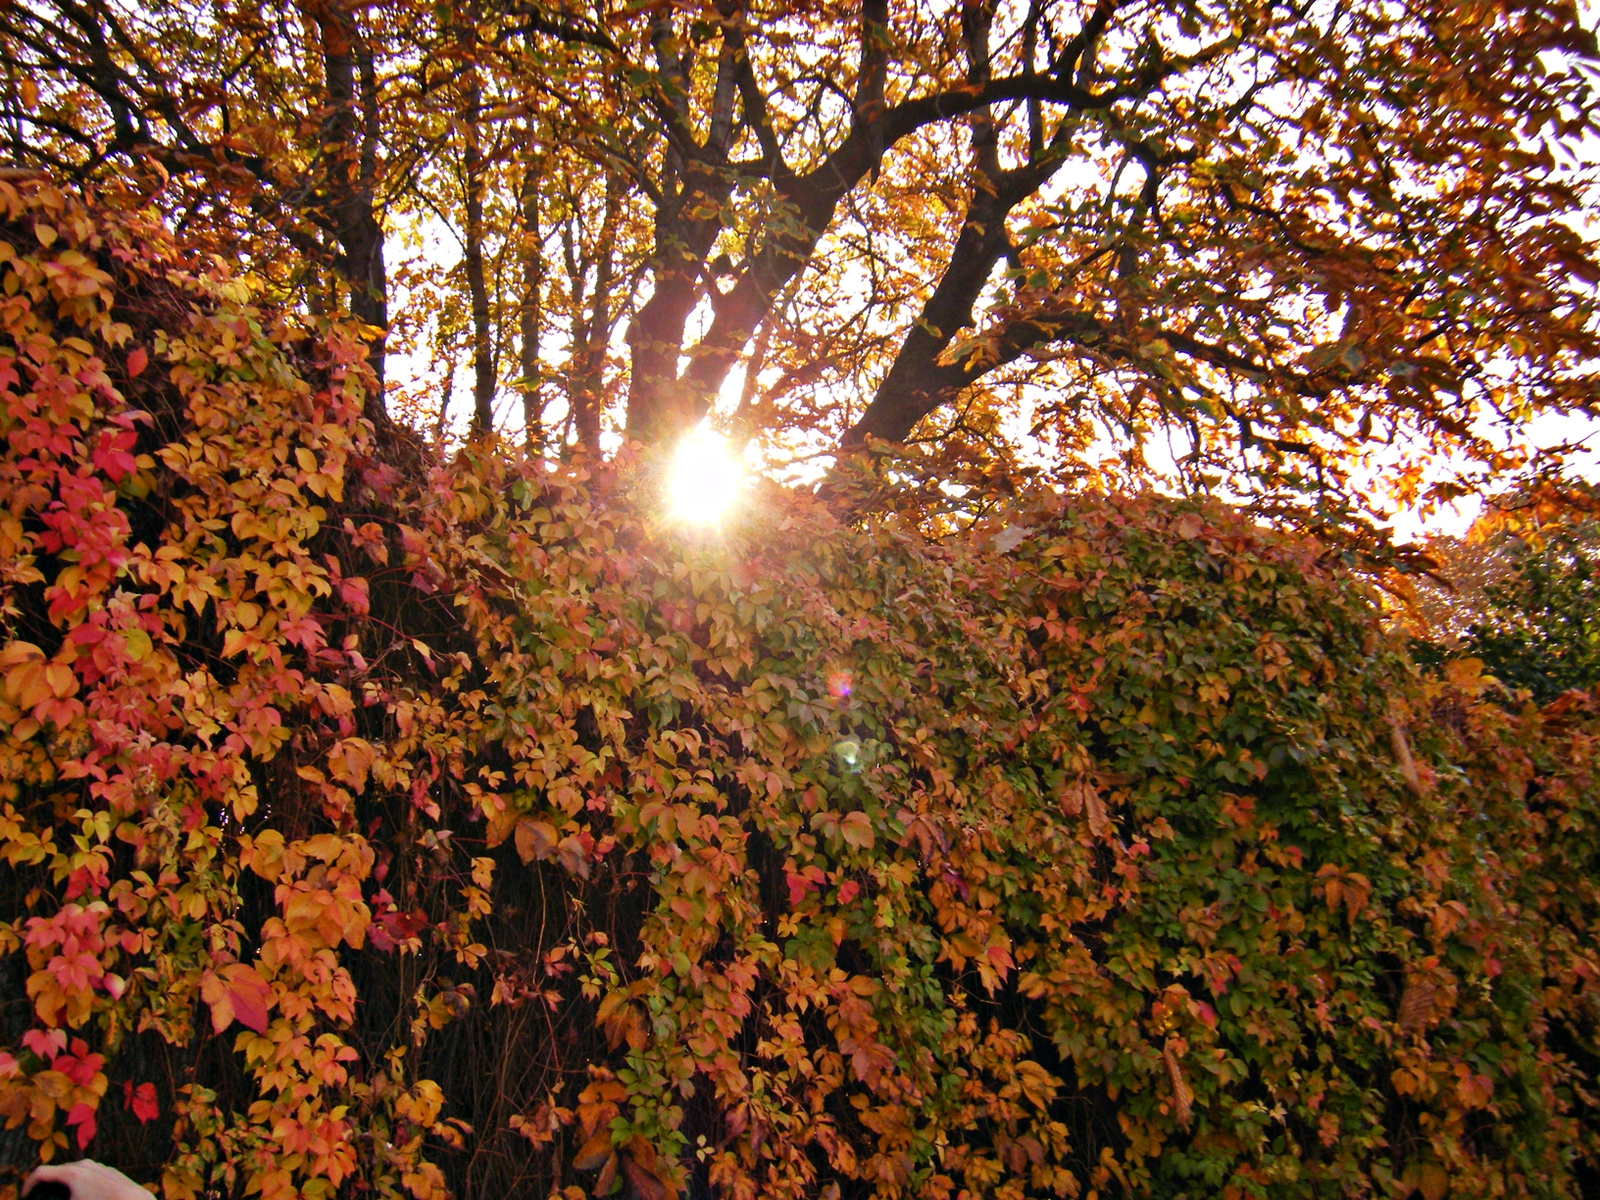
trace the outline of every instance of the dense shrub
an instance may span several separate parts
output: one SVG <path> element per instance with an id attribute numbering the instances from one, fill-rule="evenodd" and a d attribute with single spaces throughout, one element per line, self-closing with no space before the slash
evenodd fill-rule
<path id="1" fill-rule="evenodd" d="M 807 498 L 758 487 L 742 517 L 712 537 L 664 523 L 646 459 L 554 471 L 480 447 L 428 472 L 362 424 L 360 345 L 344 332 L 274 317 L 217 265 L 186 263 L 159 228 L 11 179 L 0 251 L 0 604 L 0 1001 L 0 1100 L 16 1165 L 82 1149 L 160 1184 L 166 1195 L 498 1194 L 795 1196 L 1572 1195 L 1575 1159 L 1596 1150 L 1596 715 L 1577 694 L 1544 711 L 1506 712 L 1468 668 L 1429 680 L 1384 633 L 1369 595 L 1308 542 L 1252 527 L 1223 509 L 1159 500 L 1043 496 L 939 540 L 906 514 L 840 522 Z"/>

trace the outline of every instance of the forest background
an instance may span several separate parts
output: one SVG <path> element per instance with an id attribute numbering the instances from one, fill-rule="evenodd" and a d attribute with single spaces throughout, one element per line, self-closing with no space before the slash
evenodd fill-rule
<path id="1" fill-rule="evenodd" d="M 1570 4 L 990 3 L 755 7 L 738 4 L 136 4 L 2 3 L 0 412 L 0 1110 L 7 1167 L 89 1152 L 177 1199 L 203 1196 L 772 1195 L 1588 1195 L 1595 1186 L 1600 1052 L 1591 491 L 1567 469 L 1576 447 L 1536 442 L 1540 420 L 1594 414 L 1593 39 Z M 693 530 L 663 511 L 663 457 L 706 420 L 769 472 L 819 486 L 752 482 L 721 527 Z M 1387 535 L 1388 518 L 1467 496 L 1497 499 L 1478 541 L 1446 562 Z M 1478 602 L 1435 586 L 1472 570 L 1498 579 Z M 472 406 L 456 438 L 450 400 L 464 372 Z"/>

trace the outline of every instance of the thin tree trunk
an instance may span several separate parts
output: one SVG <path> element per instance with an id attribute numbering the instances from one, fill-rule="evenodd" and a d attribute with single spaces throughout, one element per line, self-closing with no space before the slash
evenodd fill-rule
<path id="1" fill-rule="evenodd" d="M 593 455 L 600 454 L 601 419 L 604 405 L 604 371 L 607 347 L 612 333 L 611 287 L 614 279 L 616 234 L 623 209 L 623 194 L 619 183 L 608 179 L 605 215 L 596 242 L 594 287 L 590 311 L 584 324 L 583 337 L 574 355 L 580 359 L 577 386 L 573 388 L 574 424 L 580 446 Z"/>
<path id="2" fill-rule="evenodd" d="M 475 20 L 469 11 L 467 21 L 458 26 L 458 48 L 465 62 L 464 76 L 465 108 L 463 127 L 465 146 L 464 152 L 465 230 L 464 265 L 471 309 L 474 380 L 471 436 L 475 439 L 486 437 L 493 428 L 493 404 L 496 383 L 490 315 L 490 300 L 483 248 L 484 232 L 483 192 L 485 168 L 480 139 L 481 82 L 476 58 L 478 51 Z"/>
<path id="3" fill-rule="evenodd" d="M 436 448 L 442 446 L 448 423 L 448 415 L 453 397 L 456 369 L 456 362 L 453 356 L 447 361 L 447 368 L 438 411 L 436 415 L 433 440 Z"/>
<path id="4" fill-rule="evenodd" d="M 542 316 L 541 301 L 544 259 L 540 230 L 536 163 L 530 161 L 525 167 L 522 188 L 522 301 L 519 311 L 520 363 L 526 446 L 530 453 L 536 453 L 542 448 L 544 437 L 539 337 Z"/>

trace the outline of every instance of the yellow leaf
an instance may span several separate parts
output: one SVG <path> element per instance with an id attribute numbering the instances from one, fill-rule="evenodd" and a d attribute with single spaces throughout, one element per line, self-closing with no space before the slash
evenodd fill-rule
<path id="1" fill-rule="evenodd" d="M 499 846 L 511 835 L 521 816 L 515 809 L 505 806 L 491 810 L 487 815 L 485 838 L 487 847 L 492 848 Z"/>
<path id="2" fill-rule="evenodd" d="M 268 882 L 274 882 L 282 874 L 285 840 L 281 832 L 268 829 L 252 838 L 247 835 L 240 838 L 240 863 Z"/>
<path id="3" fill-rule="evenodd" d="M 50 663 L 44 668 L 45 678 L 51 694 L 56 698 L 68 698 L 78 691 L 78 681 L 71 667 L 63 663 Z"/>
<path id="4" fill-rule="evenodd" d="M 449 1192 L 441 1170 L 434 1164 L 427 1162 L 420 1162 L 414 1170 L 402 1172 L 402 1183 L 415 1200 L 445 1200 Z"/>
<path id="5" fill-rule="evenodd" d="M 151 652 L 153 648 L 152 640 L 147 632 L 141 628 L 135 628 L 127 631 L 124 636 L 127 657 L 134 662 L 143 661 Z"/>
<path id="6" fill-rule="evenodd" d="M 8 643 L 0 651 L 0 667 L 8 668 L 27 661 L 44 659 L 44 652 L 37 645 L 23 641 L 13 641 Z"/>
<path id="7" fill-rule="evenodd" d="M 1047 1109 L 1056 1094 L 1059 1082 L 1037 1063 L 1030 1060 L 1022 1060 L 1017 1063 L 1016 1074 L 1018 1083 L 1026 1097 L 1042 1110 Z"/>
<path id="8" fill-rule="evenodd" d="M 443 1092 L 439 1084 L 431 1079 L 422 1079 L 407 1093 L 401 1096 L 396 1103 L 396 1111 L 402 1118 L 425 1127 L 430 1126 L 436 1121 L 444 1102 Z"/>

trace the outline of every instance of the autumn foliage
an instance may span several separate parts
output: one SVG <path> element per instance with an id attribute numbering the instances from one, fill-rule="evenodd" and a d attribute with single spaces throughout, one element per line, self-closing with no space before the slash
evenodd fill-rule
<path id="1" fill-rule="evenodd" d="M 252 282 L 180 254 L 154 220 L 92 209 L 36 177 L 0 179 L 0 1089 L 7 1165 L 86 1152 L 125 1167 L 167 1196 L 729 1196 L 1565 1196 L 1598 1153 L 1600 710 L 1583 694 L 1520 711 L 1469 663 L 1424 677 L 1384 628 L 1369 592 L 1309 541 L 1269 533 L 1218 507 L 1084 494 L 1015 500 L 972 529 L 938 536 L 911 510 L 844 523 L 814 500 L 767 488 L 716 537 L 665 524 L 647 460 L 553 470 L 480 445 L 442 466 L 364 422 L 365 348 L 349 329 L 284 318 Z"/>

